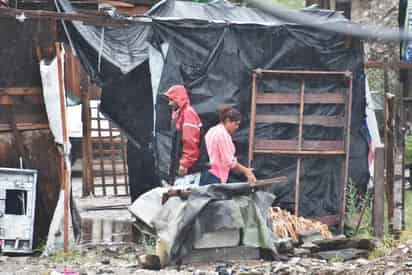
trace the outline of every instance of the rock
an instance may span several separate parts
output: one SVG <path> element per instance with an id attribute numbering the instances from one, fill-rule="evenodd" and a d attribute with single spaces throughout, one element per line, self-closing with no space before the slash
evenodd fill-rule
<path id="1" fill-rule="evenodd" d="M 367 258 L 369 254 L 367 250 L 348 248 L 349 249 L 344 249 L 327 251 L 323 251 L 315 253 L 314 256 L 324 259 L 328 261 L 346 261 L 351 259 L 362 258 Z"/>
<path id="2" fill-rule="evenodd" d="M 376 244 L 374 241 L 367 239 L 333 239 L 331 240 L 327 240 L 313 241 L 313 243 L 319 246 L 320 250 L 320 251 L 333 250 L 337 250 L 349 248 L 363 249 L 368 250 L 372 250 L 376 248 Z"/>
<path id="3" fill-rule="evenodd" d="M 387 275 L 391 275 L 400 274 L 400 272 L 399 268 L 392 268 L 388 270 L 387 271 L 386 269 L 384 274 Z"/>
<path id="4" fill-rule="evenodd" d="M 293 242 L 291 238 L 283 238 L 285 239 L 280 239 L 275 241 L 275 246 L 278 252 L 279 253 L 284 254 L 293 252 L 293 248 L 294 248 Z"/>
<path id="5" fill-rule="evenodd" d="M 324 238 L 320 230 L 311 230 L 299 234 L 298 237 L 301 243 L 312 243 L 315 241 L 319 241 L 324 240 Z"/>
<path id="6" fill-rule="evenodd" d="M 252 270 L 240 272 L 237 273 L 237 275 L 263 275 L 264 273 L 260 271 L 254 269 Z"/>
<path id="7" fill-rule="evenodd" d="M 107 259 L 104 259 L 100 262 L 105 265 L 106 265 L 110 264 L 110 259 L 106 258 Z"/>
<path id="8" fill-rule="evenodd" d="M 218 265 L 215 270 L 215 274 L 218 275 L 230 275 L 232 274 L 232 270 L 226 267 L 228 266 L 224 264 L 225 265 Z"/>
<path id="9" fill-rule="evenodd" d="M 412 267 L 412 261 L 407 261 L 409 262 L 405 262 L 404 265 L 408 267 Z"/>
<path id="10" fill-rule="evenodd" d="M 316 252 L 320 251 L 320 250 L 319 246 L 313 243 L 309 242 L 307 242 L 303 243 L 300 247 L 300 248 L 310 250 L 311 253 Z"/>
<path id="11" fill-rule="evenodd" d="M 309 255 L 311 253 L 310 250 L 301 248 L 294 248 L 293 253 L 295 256 L 299 256 L 300 257 Z"/>
<path id="12" fill-rule="evenodd" d="M 289 266 L 290 265 L 285 264 L 281 262 L 279 262 L 279 264 L 278 262 L 273 270 L 273 273 L 276 274 L 279 272 L 283 270 L 287 270 Z"/>
<path id="13" fill-rule="evenodd" d="M 198 271 L 197 269 L 194 273 L 194 275 L 206 275 L 206 272 L 202 271 L 198 269 Z"/>
<path id="14" fill-rule="evenodd" d="M 161 268 L 160 258 L 156 255 L 142 255 L 138 257 L 138 259 L 143 268 L 154 270 L 160 270 Z"/>
<path id="15" fill-rule="evenodd" d="M 114 272 L 113 270 L 109 269 L 100 269 L 98 270 L 97 270 L 96 274 L 113 274 Z"/>
<path id="16" fill-rule="evenodd" d="M 296 257 L 294 257 L 292 258 L 288 261 L 289 266 L 290 265 L 295 265 L 302 260 L 300 259 L 302 258 Z"/>
<path id="17" fill-rule="evenodd" d="M 296 271 L 300 273 L 306 273 L 306 269 L 305 268 L 298 265 L 297 265 L 295 266 L 294 267 L 295 271 Z"/>
<path id="18" fill-rule="evenodd" d="M 362 259 L 357 259 L 356 262 L 357 263 L 361 265 L 365 265 L 370 263 L 371 262 L 365 259 L 360 258 Z"/>

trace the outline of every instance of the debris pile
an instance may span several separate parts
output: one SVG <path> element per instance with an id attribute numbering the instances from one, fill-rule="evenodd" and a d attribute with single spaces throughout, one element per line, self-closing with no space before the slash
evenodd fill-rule
<path id="1" fill-rule="evenodd" d="M 293 215 L 289 212 L 278 207 L 271 208 L 272 225 L 272 229 L 276 237 L 282 239 L 286 238 L 290 238 L 294 241 L 299 241 L 299 236 L 306 232 L 315 231 L 319 231 L 324 239 L 332 239 L 332 234 L 329 229 L 328 225 L 324 224 L 320 222 Z"/>

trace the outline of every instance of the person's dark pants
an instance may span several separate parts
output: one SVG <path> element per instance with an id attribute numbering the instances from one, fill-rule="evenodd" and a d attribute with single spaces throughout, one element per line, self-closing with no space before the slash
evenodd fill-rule
<path id="1" fill-rule="evenodd" d="M 208 171 L 202 173 L 199 185 L 202 186 L 208 185 L 211 184 L 221 183 L 221 180 L 217 177 Z"/>

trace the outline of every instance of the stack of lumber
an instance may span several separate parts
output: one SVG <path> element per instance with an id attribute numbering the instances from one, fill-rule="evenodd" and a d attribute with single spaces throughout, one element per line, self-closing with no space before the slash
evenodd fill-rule
<path id="1" fill-rule="evenodd" d="M 307 219 L 302 217 L 298 217 L 285 210 L 283 210 L 278 207 L 273 207 L 275 208 L 271 208 L 272 228 L 276 238 L 290 238 L 295 241 L 298 241 L 298 236 L 310 231 L 320 231 L 324 239 L 330 239 L 333 237 L 329 229 L 328 225 L 322 223 L 318 221 Z"/>

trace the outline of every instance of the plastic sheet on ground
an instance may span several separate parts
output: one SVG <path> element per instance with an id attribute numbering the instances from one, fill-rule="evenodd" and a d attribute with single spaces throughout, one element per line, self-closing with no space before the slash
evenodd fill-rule
<path id="1" fill-rule="evenodd" d="M 202 236 L 194 233 L 194 225 L 196 218 L 202 219 L 200 228 L 196 229 L 203 232 L 206 223 L 208 228 L 223 229 L 241 228 L 243 233 L 242 242 L 245 246 L 265 248 L 276 252 L 271 226 L 269 210 L 274 198 L 272 194 L 262 191 L 258 191 L 245 196 L 251 189 L 248 183 L 234 183 L 230 184 L 218 184 L 193 188 L 191 194 L 186 201 L 176 197 L 171 197 L 165 204 L 161 205 L 162 194 L 168 190 L 164 188 L 156 188 L 140 196 L 128 210 L 137 218 L 137 226 L 144 232 L 155 235 L 166 244 L 167 253 L 171 262 L 182 258 L 192 250 L 195 241 L 195 236 Z M 220 211 L 224 211 L 226 215 L 219 215 Z M 206 211 L 210 207 L 215 211 Z"/>

